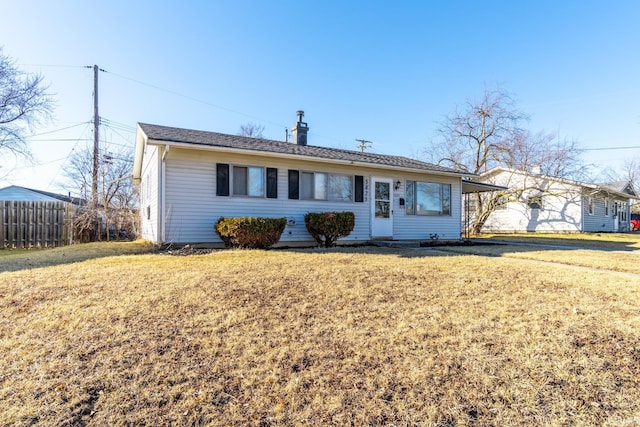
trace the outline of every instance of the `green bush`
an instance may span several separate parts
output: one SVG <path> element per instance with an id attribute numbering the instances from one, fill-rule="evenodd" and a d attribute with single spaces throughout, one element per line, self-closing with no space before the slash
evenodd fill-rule
<path id="1" fill-rule="evenodd" d="M 258 218 L 249 217 L 229 218 L 221 217 L 215 224 L 215 230 L 227 247 L 240 248 L 263 249 L 269 248 L 279 241 L 286 225 L 286 218 Z"/>
<path id="2" fill-rule="evenodd" d="M 355 225 L 355 216 L 353 212 L 325 212 L 321 213 L 307 213 L 304 218 L 306 227 L 308 231 L 318 244 L 325 247 L 331 247 L 335 245 L 336 241 L 340 238 L 348 236 L 352 231 Z"/>

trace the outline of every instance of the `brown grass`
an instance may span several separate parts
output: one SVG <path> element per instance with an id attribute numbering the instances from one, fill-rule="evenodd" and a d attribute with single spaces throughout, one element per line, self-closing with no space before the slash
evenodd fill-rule
<path id="1" fill-rule="evenodd" d="M 101 242 L 67 246 L 48 249 L 0 249 L 0 273 L 4 271 L 13 271 L 59 265 L 64 264 L 70 264 L 93 259 L 114 256 L 147 253 L 153 249 L 153 245 L 145 241 L 139 240 L 134 242 Z"/>
<path id="2" fill-rule="evenodd" d="M 477 239 L 496 240 L 500 240 L 515 243 L 519 242 L 526 243 L 559 245 L 582 248 L 588 247 L 588 248 L 604 250 L 629 251 L 640 250 L 640 233 L 636 232 L 630 233 L 576 233 L 572 234 L 554 233 L 536 233 L 500 234 L 481 234 Z"/>
<path id="3" fill-rule="evenodd" d="M 156 254 L 103 257 L 96 253 L 82 261 L 36 268 L 7 268 L 8 256 L 0 259 L 0 289 L 0 425 L 605 425 L 638 425 L 640 414 L 640 279 L 611 272 L 589 272 L 562 266 L 531 267 L 531 263 L 516 259 L 453 255 L 425 250 L 349 248 L 328 250 L 222 251 L 183 258 Z"/>

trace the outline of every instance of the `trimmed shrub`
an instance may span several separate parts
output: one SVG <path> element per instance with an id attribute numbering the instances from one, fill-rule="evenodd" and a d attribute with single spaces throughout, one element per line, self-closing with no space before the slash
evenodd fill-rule
<path id="1" fill-rule="evenodd" d="M 257 249 L 266 249 L 278 242 L 283 232 L 286 225 L 286 218 L 273 218 L 249 217 L 229 218 L 221 217 L 216 223 L 214 227 L 215 230 L 227 247 Z"/>
<path id="2" fill-rule="evenodd" d="M 335 245 L 336 241 L 340 238 L 348 236 L 352 231 L 355 225 L 355 216 L 353 212 L 324 212 L 322 213 L 307 213 L 304 218 L 305 224 L 308 231 L 318 244 L 327 248 Z"/>

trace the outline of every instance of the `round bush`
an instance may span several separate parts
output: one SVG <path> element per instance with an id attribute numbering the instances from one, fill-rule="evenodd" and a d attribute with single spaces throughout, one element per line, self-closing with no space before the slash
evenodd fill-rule
<path id="1" fill-rule="evenodd" d="M 250 217 L 228 218 L 220 217 L 214 226 L 215 230 L 227 247 L 239 248 L 264 249 L 271 247 L 279 241 L 286 225 L 286 218 L 272 218 Z"/>
<path id="2" fill-rule="evenodd" d="M 355 226 L 355 214 L 352 212 L 323 212 L 321 213 L 307 213 L 304 218 L 306 228 L 311 235 L 320 246 L 329 247 L 333 247 L 338 239 L 349 235 Z"/>

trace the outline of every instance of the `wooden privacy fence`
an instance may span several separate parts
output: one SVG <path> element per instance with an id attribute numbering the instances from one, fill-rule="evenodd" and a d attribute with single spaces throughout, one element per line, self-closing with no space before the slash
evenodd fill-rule
<path id="1" fill-rule="evenodd" d="M 52 247 L 66 245 L 71 243 L 71 225 L 73 210 L 73 205 L 64 202 L 22 201 L 0 201 L 0 247 L 8 248 Z"/>

